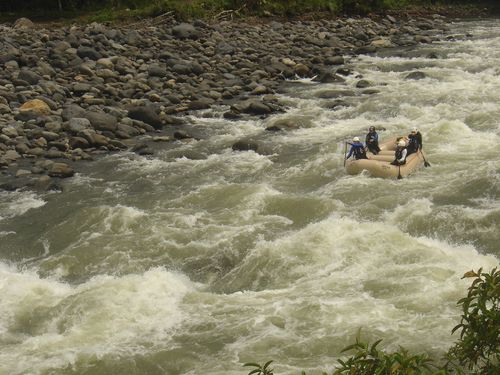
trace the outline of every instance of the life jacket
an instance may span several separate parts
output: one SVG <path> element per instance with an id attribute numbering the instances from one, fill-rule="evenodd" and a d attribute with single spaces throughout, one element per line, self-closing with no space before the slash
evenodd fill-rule
<path id="1" fill-rule="evenodd" d="M 416 152 L 419 148 L 420 147 L 417 135 L 411 134 L 408 136 L 409 142 L 407 147 L 409 152 Z"/>
<path id="2" fill-rule="evenodd" d="M 368 143 L 372 143 L 377 144 L 378 142 L 378 136 L 376 132 L 370 133 L 372 132 L 369 132 L 366 137 L 366 142 Z"/>
<path id="3" fill-rule="evenodd" d="M 396 147 L 395 155 L 395 159 L 396 161 L 401 159 L 403 154 L 403 149 L 404 151 L 405 147 L 398 147 L 397 149 Z M 404 163 L 407 161 L 405 160 L 402 162 Z"/>
<path id="4" fill-rule="evenodd" d="M 361 144 L 353 144 L 353 152 L 355 159 L 366 159 L 367 157 L 364 148 L 363 144 L 359 143 Z"/>

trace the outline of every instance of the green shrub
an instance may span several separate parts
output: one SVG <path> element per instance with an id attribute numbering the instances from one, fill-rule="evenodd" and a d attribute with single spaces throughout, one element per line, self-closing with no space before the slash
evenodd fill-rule
<path id="1" fill-rule="evenodd" d="M 416 355 L 411 355 L 404 348 L 400 348 L 400 352 L 388 353 L 377 349 L 377 345 L 383 340 L 379 340 L 372 344 L 361 342 L 358 335 L 355 343 L 345 348 L 342 352 L 351 350 L 355 350 L 355 354 L 346 360 L 339 360 L 340 366 L 333 374 L 336 375 L 415 375 L 442 374 L 443 372 L 432 370 L 432 361 L 426 354 Z"/>
<path id="2" fill-rule="evenodd" d="M 452 361 L 457 360 L 461 366 L 465 367 L 473 374 L 489 375 L 500 374 L 500 271 L 495 268 L 489 273 L 483 273 L 481 268 L 476 274 L 473 270 L 463 276 L 475 278 L 468 290 L 468 295 L 457 302 L 462 308 L 462 315 L 461 322 L 454 328 L 452 332 L 460 330 L 460 339 L 449 351 L 449 356 Z"/>

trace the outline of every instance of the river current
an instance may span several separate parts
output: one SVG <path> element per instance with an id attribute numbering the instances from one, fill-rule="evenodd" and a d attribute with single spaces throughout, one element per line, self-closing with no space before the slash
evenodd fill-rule
<path id="1" fill-rule="evenodd" d="M 461 317 L 456 302 L 465 295 L 470 280 L 460 279 L 466 271 L 496 267 L 500 256 L 500 20 L 484 20 L 451 24 L 455 35 L 473 35 L 373 56 L 359 56 L 348 61 L 355 74 L 347 77 L 344 105 L 331 110 L 332 99 L 319 99 L 323 91 L 339 87 L 303 80 L 287 83 L 280 97 L 289 110 L 265 119 L 227 121 L 222 118 L 223 108 L 191 115 L 192 130 L 209 136 L 143 157 L 129 152 L 111 155 L 82 167 L 76 177 L 63 181 L 64 193 L 0 192 L 0 374 L 140 374 L 241 375 L 249 372 L 242 363 L 274 360 L 275 374 L 315 374 L 332 370 L 360 329 L 362 340 L 384 339 L 379 346 L 393 351 L 401 345 L 415 353 L 425 352 L 439 358 L 459 336 L 450 333 Z M 429 166 L 402 180 L 377 179 L 367 175 L 347 176 L 343 166 L 344 141 L 356 135 L 364 137 L 370 124 L 378 128 L 381 139 L 406 134 L 415 126 L 422 132 Z M 255 140 L 264 152 L 233 152 L 230 145 L 241 139 Z M 360 74 L 379 92 L 369 95 L 356 88 Z M 296 129 L 271 133 L 264 129 L 280 122 L 298 124 Z M 427 76 L 420 80 L 404 79 L 408 73 L 419 70 Z"/>

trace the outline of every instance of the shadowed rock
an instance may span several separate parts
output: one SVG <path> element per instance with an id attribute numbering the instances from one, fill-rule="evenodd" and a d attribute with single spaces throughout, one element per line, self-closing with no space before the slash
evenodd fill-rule
<path id="1" fill-rule="evenodd" d="M 237 151 L 257 151 L 259 145 L 255 142 L 246 140 L 241 140 L 239 141 L 238 141 L 232 145 L 232 150 Z"/>
<path id="2" fill-rule="evenodd" d="M 140 106 L 138 107 L 134 107 L 130 109 L 128 113 L 128 117 L 135 120 L 141 121 L 152 126 L 156 129 L 162 129 L 163 124 L 159 116 L 156 112 L 155 108 L 151 106 Z"/>

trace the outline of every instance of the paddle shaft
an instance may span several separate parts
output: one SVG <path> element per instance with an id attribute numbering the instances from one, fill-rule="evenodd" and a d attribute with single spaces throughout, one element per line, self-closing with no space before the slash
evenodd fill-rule
<path id="1" fill-rule="evenodd" d="M 344 158 L 344 168 L 346 164 L 347 145 L 347 142 L 345 142 Z"/>
<path id="2" fill-rule="evenodd" d="M 419 151 L 422 156 L 422 157 L 424 161 L 424 166 L 427 167 L 431 166 L 430 163 L 426 162 L 428 161 L 426 160 L 424 155 L 420 148 L 419 147 Z"/>

